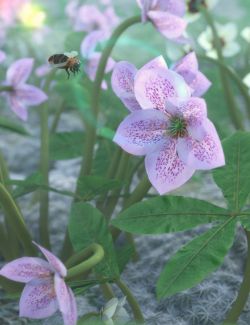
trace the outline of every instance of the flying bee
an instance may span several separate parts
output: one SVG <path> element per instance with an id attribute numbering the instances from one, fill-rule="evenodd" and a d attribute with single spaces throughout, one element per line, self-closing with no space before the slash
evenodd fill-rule
<path id="1" fill-rule="evenodd" d="M 77 51 L 73 51 L 71 52 L 67 52 L 63 54 L 55 54 L 49 57 L 48 61 L 53 67 L 61 69 L 65 69 L 69 80 L 70 74 L 71 71 L 74 75 L 80 71 L 80 61 L 78 57 L 78 53 Z"/>

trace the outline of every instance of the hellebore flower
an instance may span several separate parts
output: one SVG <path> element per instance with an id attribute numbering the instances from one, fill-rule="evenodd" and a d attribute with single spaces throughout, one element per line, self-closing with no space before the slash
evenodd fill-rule
<path id="1" fill-rule="evenodd" d="M 67 273 L 66 269 L 62 262 L 54 255 L 46 249 L 36 244 L 47 260 L 35 257 L 25 257 L 17 259 L 5 265 L 0 271 L 0 275 L 14 281 L 24 283 L 26 283 L 22 293 L 19 304 L 20 313 L 20 317 L 26 317 L 34 319 L 41 319 L 49 317 L 55 313 L 58 309 L 61 311 L 65 325 L 76 325 L 77 321 L 77 308 L 75 298 L 71 289 L 66 284 L 64 280 Z"/>
<path id="2" fill-rule="evenodd" d="M 122 299 L 118 300 L 117 298 L 113 298 L 107 302 L 107 303 L 101 311 L 102 319 L 105 325 L 112 325 L 116 324 L 113 322 L 117 322 L 120 325 L 126 324 L 130 319 L 128 314 L 125 308 L 123 307 L 126 302 L 126 296 Z"/>
<path id="3" fill-rule="evenodd" d="M 172 40 L 177 39 L 182 36 L 185 30 L 187 25 L 186 21 L 182 18 L 185 14 L 186 10 L 185 0 L 137 0 L 137 2 L 142 11 L 142 21 L 144 22 L 148 20 L 152 22 L 153 24 L 161 34 L 167 38 Z"/>
<path id="4" fill-rule="evenodd" d="M 192 96 L 196 97 L 200 97 L 201 96 L 210 88 L 211 84 L 211 83 L 202 72 L 199 71 L 199 67 L 197 58 L 195 52 L 191 52 L 185 56 L 178 62 L 174 65 L 173 70 L 182 76 L 186 82 L 192 90 Z"/>
<path id="5" fill-rule="evenodd" d="M 240 34 L 243 39 L 247 42 L 250 43 L 250 26 L 246 27 L 242 30 Z"/>
<path id="6" fill-rule="evenodd" d="M 145 155 L 145 166 L 150 181 L 160 194 L 164 194 L 184 184 L 193 174 L 195 170 L 211 169 L 224 165 L 224 156 L 220 141 L 214 126 L 207 117 L 206 102 L 200 98 L 192 97 L 190 88 L 181 76 L 175 72 L 167 69 L 166 64 L 162 57 L 158 57 L 136 72 L 126 63 L 121 63 L 121 73 L 115 68 L 112 78 L 113 89 L 132 112 L 119 126 L 113 140 L 130 154 L 139 155 Z M 128 104 L 127 98 L 137 100 L 137 106 Z"/>
<path id="7" fill-rule="evenodd" d="M 11 109 L 15 112 L 17 116 L 23 120 L 27 120 L 28 114 L 27 107 L 30 106 L 39 105 L 48 99 L 47 95 L 43 91 L 36 87 L 25 83 L 30 75 L 33 65 L 33 59 L 29 58 L 25 58 L 16 61 L 11 65 L 7 71 L 6 80 L 3 84 L 12 88 L 11 90 L 5 93 L 5 95 L 7 98 Z"/>
<path id="8" fill-rule="evenodd" d="M 217 33 L 221 43 L 222 53 L 224 57 L 231 57 L 239 53 L 240 49 L 239 45 L 235 40 L 237 36 L 237 26 L 233 23 L 229 23 L 224 25 L 218 24 L 216 24 Z M 198 38 L 198 42 L 202 48 L 206 51 L 206 55 L 209 57 L 216 59 L 217 57 L 217 53 L 215 47 L 215 43 L 211 27 L 207 27 L 205 31 L 201 33 L 199 37 Z"/>

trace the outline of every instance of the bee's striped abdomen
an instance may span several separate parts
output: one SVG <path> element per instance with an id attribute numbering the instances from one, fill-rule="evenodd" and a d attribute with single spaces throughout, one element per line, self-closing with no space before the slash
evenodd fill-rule
<path id="1" fill-rule="evenodd" d="M 51 63 L 56 64 L 66 63 L 68 59 L 68 57 L 66 55 L 62 54 L 53 54 L 55 55 L 50 56 L 48 60 L 50 64 Z"/>

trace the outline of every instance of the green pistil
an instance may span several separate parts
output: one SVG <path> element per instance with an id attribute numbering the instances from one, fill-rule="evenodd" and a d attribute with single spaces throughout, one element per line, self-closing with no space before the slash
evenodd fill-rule
<path id="1" fill-rule="evenodd" d="M 186 136 L 187 134 L 187 124 L 185 120 L 183 118 L 179 117 L 173 117 L 170 121 L 170 125 L 167 130 L 167 132 L 171 137 L 176 138 L 182 138 Z"/>

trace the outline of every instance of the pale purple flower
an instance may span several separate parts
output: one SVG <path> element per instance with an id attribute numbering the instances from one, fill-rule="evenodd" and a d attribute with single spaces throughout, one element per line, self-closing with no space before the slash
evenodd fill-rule
<path id="1" fill-rule="evenodd" d="M 71 289 L 66 284 L 64 280 L 67 274 L 67 270 L 63 263 L 54 255 L 46 249 L 36 244 L 48 261 L 35 257 L 25 257 L 17 259 L 5 265 L 0 271 L 0 275 L 14 281 L 24 283 L 25 285 L 19 303 L 20 317 L 26 317 L 34 319 L 41 319 L 49 317 L 54 314 L 57 310 L 61 311 L 65 325 L 76 325 L 77 321 L 77 308 L 75 298 Z"/>
<path id="2" fill-rule="evenodd" d="M 182 36 L 186 28 L 187 24 L 183 17 L 186 11 L 186 7 L 185 0 L 137 0 L 137 2 L 140 7 L 142 11 L 142 21 L 144 22 L 150 20 L 153 24 L 159 31 L 164 36 L 169 39 L 177 39 Z"/>
<path id="3" fill-rule="evenodd" d="M 196 97 L 200 97 L 201 96 L 210 88 L 211 84 L 211 83 L 203 73 L 199 71 L 199 67 L 197 58 L 195 52 L 190 52 L 174 65 L 173 70 L 182 76 L 185 80 L 192 90 L 192 96 Z"/>
<path id="4" fill-rule="evenodd" d="M 2 63 L 6 58 L 6 53 L 1 50 L 0 51 L 0 63 Z"/>
<path id="5" fill-rule="evenodd" d="M 224 156 L 220 141 L 214 126 L 207 116 L 206 104 L 203 99 L 191 96 L 192 90 L 181 76 L 174 71 L 167 69 L 166 63 L 162 57 L 158 57 L 150 62 L 138 71 L 129 62 L 122 62 L 116 65 L 112 78 L 112 86 L 115 92 L 132 112 L 120 125 L 113 140 L 130 154 L 139 155 L 145 155 L 145 166 L 150 181 L 160 194 L 164 194 L 184 184 L 193 174 L 195 170 L 211 169 L 224 165 Z"/>
<path id="6" fill-rule="evenodd" d="M 6 80 L 3 85 L 12 87 L 12 90 L 4 93 L 9 103 L 11 109 L 15 112 L 17 116 L 23 120 L 27 120 L 28 114 L 27 107 L 32 106 L 39 105 L 48 99 L 47 95 L 43 91 L 33 85 L 25 84 L 30 75 L 32 70 L 34 60 L 31 58 L 25 58 L 16 61 L 11 65 L 7 71 Z"/>

